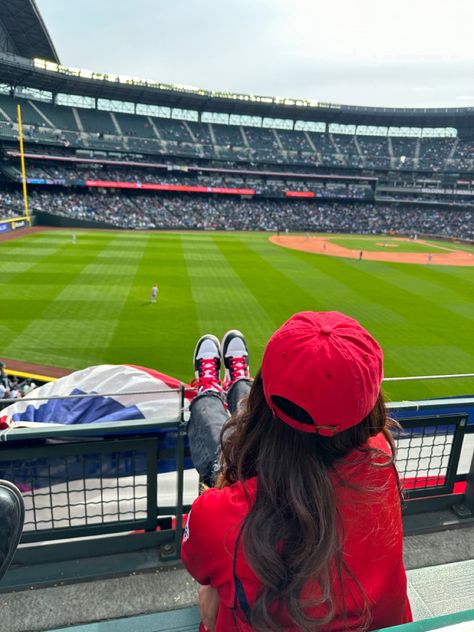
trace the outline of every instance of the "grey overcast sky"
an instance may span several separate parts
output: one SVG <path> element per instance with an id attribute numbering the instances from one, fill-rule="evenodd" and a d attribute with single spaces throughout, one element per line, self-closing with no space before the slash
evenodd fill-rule
<path id="1" fill-rule="evenodd" d="M 36 0 L 63 64 L 70 66 L 204 88 L 274 96 L 315 99 L 322 102 L 395 107 L 457 107 L 474 106 L 474 0 L 253 0 Z"/>

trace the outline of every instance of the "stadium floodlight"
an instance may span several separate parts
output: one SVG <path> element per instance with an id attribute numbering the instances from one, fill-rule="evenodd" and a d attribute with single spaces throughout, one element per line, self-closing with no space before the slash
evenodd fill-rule
<path id="1" fill-rule="evenodd" d="M 203 96 L 230 100 L 300 107 L 304 108 L 341 109 L 341 105 L 329 103 L 323 103 L 310 99 L 294 99 L 282 96 L 276 97 L 218 91 L 210 91 L 194 86 L 183 84 L 169 84 L 158 82 L 154 80 L 146 80 L 128 76 L 102 73 L 85 69 L 72 68 L 38 58 L 33 58 L 33 64 L 36 68 L 57 73 L 100 81 L 105 81 L 127 85 L 144 86 L 165 91 L 183 92 Z"/>

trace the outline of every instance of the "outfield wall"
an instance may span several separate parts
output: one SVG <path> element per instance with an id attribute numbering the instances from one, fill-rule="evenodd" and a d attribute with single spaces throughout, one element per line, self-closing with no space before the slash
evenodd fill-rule
<path id="1" fill-rule="evenodd" d="M 35 215 L 36 219 L 36 225 L 69 228 L 88 228 L 95 229 L 99 228 L 106 229 L 122 230 L 124 228 L 104 222 L 99 222 L 65 217 L 42 211 L 36 211 Z"/>
<path id="2" fill-rule="evenodd" d="M 12 219 L 7 219 L 0 221 L 0 234 L 1 234 L 28 227 L 30 223 L 26 217 L 19 217 Z"/>

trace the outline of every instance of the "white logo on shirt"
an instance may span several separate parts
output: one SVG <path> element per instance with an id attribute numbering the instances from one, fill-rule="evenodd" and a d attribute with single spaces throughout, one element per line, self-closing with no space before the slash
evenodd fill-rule
<path id="1" fill-rule="evenodd" d="M 189 538 L 189 525 L 191 513 L 191 509 L 188 514 L 188 516 L 186 524 L 184 529 L 183 540 L 185 542 L 187 542 Z"/>

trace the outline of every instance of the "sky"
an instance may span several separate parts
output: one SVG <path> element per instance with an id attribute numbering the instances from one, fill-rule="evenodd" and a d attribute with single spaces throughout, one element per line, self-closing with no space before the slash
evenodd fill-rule
<path id="1" fill-rule="evenodd" d="M 474 107 L 474 0 L 239 0 L 36 0 L 62 63 L 69 66 L 215 90 L 270 96 L 312 99 L 322 102 L 358 105 L 396 107 Z"/>

